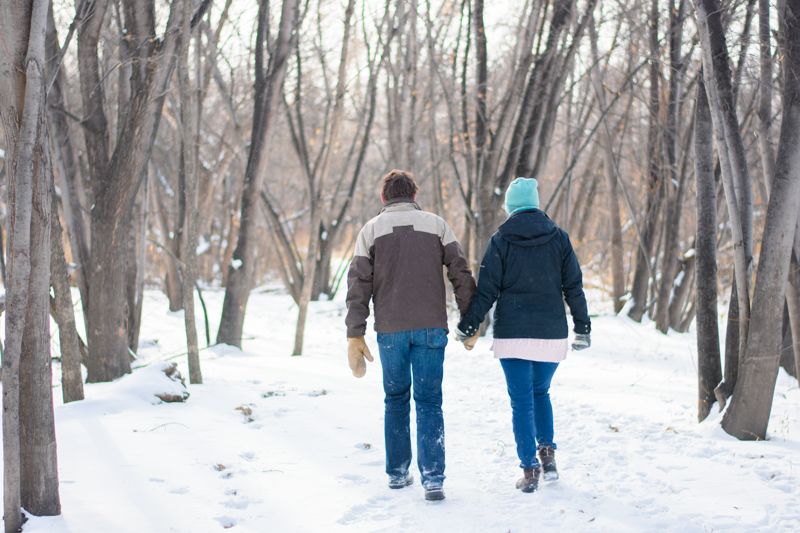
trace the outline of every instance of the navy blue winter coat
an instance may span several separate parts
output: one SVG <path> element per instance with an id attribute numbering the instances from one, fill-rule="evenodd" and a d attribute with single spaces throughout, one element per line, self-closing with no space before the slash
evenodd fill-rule
<path id="1" fill-rule="evenodd" d="M 475 333 L 496 300 L 493 331 L 495 338 L 519 338 L 560 339 L 569 337 L 564 300 L 570 308 L 576 333 L 589 333 L 591 326 L 582 285 L 582 272 L 567 234 L 538 209 L 528 209 L 513 213 L 491 238 L 481 264 L 477 292 L 458 326 L 460 330 L 470 336 Z"/>

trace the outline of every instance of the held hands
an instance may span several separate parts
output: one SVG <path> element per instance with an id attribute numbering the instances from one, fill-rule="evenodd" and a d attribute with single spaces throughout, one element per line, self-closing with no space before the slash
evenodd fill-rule
<path id="1" fill-rule="evenodd" d="M 458 328 L 457 327 L 455 331 L 457 340 L 463 343 L 465 348 L 469 351 L 473 349 L 479 337 L 479 331 L 477 331 L 471 336 L 469 336 Z"/>
<path id="2" fill-rule="evenodd" d="M 353 338 L 348 338 L 348 355 L 349 365 L 355 377 L 359 378 L 364 376 L 366 372 L 366 367 L 365 358 L 371 362 L 374 360 L 364 340 L 364 337 L 357 337 Z"/>
<path id="3" fill-rule="evenodd" d="M 576 351 L 585 349 L 591 347 L 591 343 L 590 332 L 585 334 L 576 334 L 574 340 L 572 344 L 572 349 Z"/>

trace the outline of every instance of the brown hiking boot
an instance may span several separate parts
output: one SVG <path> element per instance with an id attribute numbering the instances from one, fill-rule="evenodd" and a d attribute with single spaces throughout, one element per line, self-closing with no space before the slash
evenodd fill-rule
<path id="1" fill-rule="evenodd" d="M 551 447 L 543 447 L 538 450 L 538 454 L 542 467 L 544 473 L 543 477 L 545 481 L 554 481 L 560 478 L 559 476 L 554 455 L 555 450 Z"/>
<path id="2" fill-rule="evenodd" d="M 522 490 L 522 492 L 529 493 L 534 492 L 538 490 L 538 483 L 541 472 L 540 467 L 535 469 L 523 469 L 524 476 L 516 482 L 516 488 Z"/>

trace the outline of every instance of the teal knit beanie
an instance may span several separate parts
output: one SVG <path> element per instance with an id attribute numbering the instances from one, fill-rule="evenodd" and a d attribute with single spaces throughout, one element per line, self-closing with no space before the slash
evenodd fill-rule
<path id="1" fill-rule="evenodd" d="M 526 208 L 539 208 L 538 181 L 533 178 L 528 179 L 520 177 L 514 180 L 509 186 L 505 195 L 505 202 L 503 206 L 507 213 L 511 214 L 518 210 Z"/>

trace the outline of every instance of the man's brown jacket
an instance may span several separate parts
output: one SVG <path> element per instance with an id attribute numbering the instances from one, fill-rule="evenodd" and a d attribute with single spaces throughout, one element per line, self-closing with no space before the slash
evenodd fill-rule
<path id="1" fill-rule="evenodd" d="M 386 203 L 378 216 L 370 220 L 362 229 L 358 237 L 354 256 L 348 273 L 347 314 L 346 321 L 348 337 L 361 337 L 365 335 L 370 299 L 374 302 L 376 332 L 387 333 L 420 329 L 447 328 L 446 297 L 442 266 L 447 266 L 447 275 L 453 286 L 456 301 L 462 316 L 467 310 L 477 287 L 467 260 L 451 229 L 441 217 L 421 210 L 417 204 L 408 198 L 396 198 Z"/>

